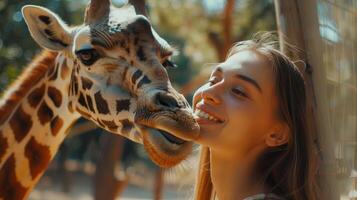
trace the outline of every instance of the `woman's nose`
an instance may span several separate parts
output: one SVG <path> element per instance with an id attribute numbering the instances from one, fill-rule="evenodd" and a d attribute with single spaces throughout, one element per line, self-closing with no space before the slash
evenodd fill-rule
<path id="1" fill-rule="evenodd" d="M 202 94 L 202 99 L 207 102 L 212 104 L 216 104 L 217 105 L 221 103 L 221 98 L 217 92 L 212 90 L 215 90 L 212 88 L 207 88 L 207 89 L 202 91 L 201 96 Z"/>

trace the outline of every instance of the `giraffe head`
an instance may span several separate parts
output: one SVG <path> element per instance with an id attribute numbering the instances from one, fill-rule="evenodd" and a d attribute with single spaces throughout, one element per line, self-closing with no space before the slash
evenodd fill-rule
<path id="1" fill-rule="evenodd" d="M 173 89 L 165 68 L 173 65 L 170 60 L 173 51 L 166 41 L 159 37 L 150 24 L 146 17 L 136 14 L 134 8 L 128 5 L 118 8 L 112 7 L 110 0 L 91 0 L 86 9 L 84 24 L 70 29 L 57 15 L 45 8 L 34 6 L 24 6 L 23 12 L 24 17 L 33 38 L 41 46 L 50 50 L 59 52 L 64 58 L 67 65 L 71 65 L 72 72 L 68 89 L 69 100 L 68 105 L 69 109 L 79 113 L 84 117 L 93 121 L 102 128 L 116 134 L 120 134 L 130 139 L 143 144 L 153 161 L 159 165 L 165 167 L 173 166 L 185 158 L 190 152 L 192 145 L 191 140 L 197 136 L 199 128 L 194 119 L 189 105 L 183 96 Z"/>

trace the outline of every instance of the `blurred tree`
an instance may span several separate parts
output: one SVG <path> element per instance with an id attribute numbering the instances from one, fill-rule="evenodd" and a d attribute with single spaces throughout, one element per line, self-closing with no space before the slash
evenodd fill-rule
<path id="1" fill-rule="evenodd" d="M 249 38 L 253 34 L 258 31 L 268 30 L 269 31 L 276 29 L 275 21 L 274 6 L 272 1 L 262 1 L 252 0 L 248 2 L 245 8 L 243 7 L 239 10 L 246 19 L 239 25 L 239 31 L 233 33 L 235 16 L 234 14 L 236 2 L 235 0 L 227 0 L 226 4 L 222 13 L 221 34 L 212 30 L 208 32 L 208 37 L 211 43 L 215 50 L 217 55 L 220 62 L 224 61 L 227 53 L 231 47 L 233 43 L 242 40 Z M 266 18 L 271 19 L 266 21 Z"/>
<path id="2" fill-rule="evenodd" d="M 115 168 L 119 165 L 118 161 L 122 155 L 125 138 L 121 136 L 107 133 L 105 137 L 102 137 L 103 141 L 101 146 L 101 154 L 97 162 L 96 172 L 94 178 L 94 184 L 95 188 L 94 192 L 94 196 L 96 200 L 114 200 L 123 190 L 129 182 L 129 177 L 126 173 L 121 177 L 115 176 Z"/>

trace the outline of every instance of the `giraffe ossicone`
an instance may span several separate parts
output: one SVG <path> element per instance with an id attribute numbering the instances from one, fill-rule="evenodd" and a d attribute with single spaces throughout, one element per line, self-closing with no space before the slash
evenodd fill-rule
<path id="1" fill-rule="evenodd" d="M 146 17 L 136 14 L 132 6 L 126 5 L 120 8 L 114 8 L 109 0 L 92 0 L 86 8 L 84 24 L 70 28 L 55 14 L 46 8 L 30 5 L 23 8 L 22 12 L 32 37 L 45 51 L 30 64 L 15 83 L 11 85 L 0 102 L 0 199 L 25 199 L 41 176 L 66 135 L 67 130 L 78 118 L 83 117 L 92 121 L 102 128 L 115 134 L 119 134 L 144 145 L 152 160 L 162 167 L 170 167 L 180 162 L 191 152 L 192 140 L 198 136 L 199 127 L 194 119 L 189 105 L 183 96 L 172 87 L 165 68 L 173 65 L 170 60 L 172 53 L 170 45 L 157 34 Z"/>

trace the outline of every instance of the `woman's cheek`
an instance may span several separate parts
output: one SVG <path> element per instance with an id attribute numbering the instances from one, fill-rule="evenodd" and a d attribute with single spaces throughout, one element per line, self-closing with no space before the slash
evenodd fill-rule
<path id="1" fill-rule="evenodd" d="M 239 139 L 244 139 L 247 135 L 249 136 L 251 132 L 255 132 L 256 127 L 257 125 L 256 123 L 259 118 L 254 112 L 250 112 L 252 111 L 246 103 L 242 102 L 238 103 L 236 102 L 234 107 L 229 108 L 228 111 L 229 121 L 227 129 L 230 129 L 226 131 L 231 131 L 231 133 L 235 133 L 236 137 Z"/>

